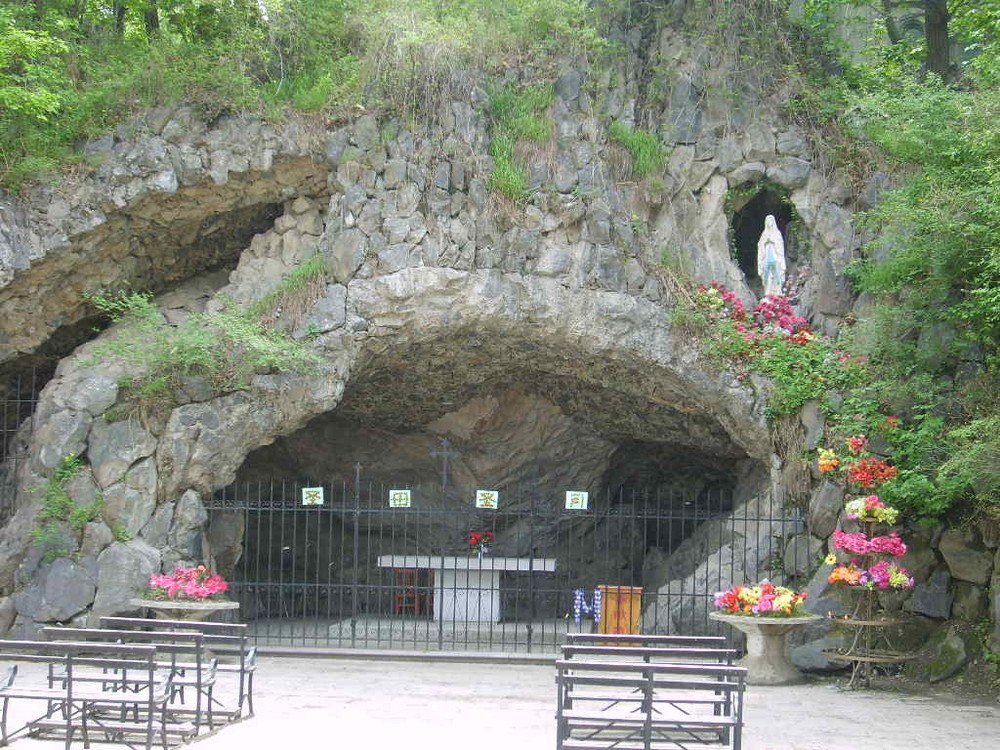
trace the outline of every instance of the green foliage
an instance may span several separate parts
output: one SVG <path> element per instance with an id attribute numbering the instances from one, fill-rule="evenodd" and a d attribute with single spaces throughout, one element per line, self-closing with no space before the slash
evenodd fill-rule
<path id="1" fill-rule="evenodd" d="M 492 138 L 489 148 L 489 153 L 495 163 L 489 179 L 490 189 L 514 201 L 521 201 L 527 197 L 527 170 L 517 163 L 515 156 L 515 142 L 510 136 L 503 134 L 497 134 Z"/>
<path id="2" fill-rule="evenodd" d="M 608 127 L 608 134 L 611 141 L 620 145 L 626 149 L 632 157 L 631 166 L 632 175 L 637 179 L 641 179 L 653 173 L 661 170 L 666 162 L 667 150 L 655 135 L 641 130 L 636 130 L 624 123 L 617 121 L 612 121 Z"/>
<path id="3" fill-rule="evenodd" d="M 951 447 L 950 456 L 939 468 L 942 489 L 952 503 L 971 502 L 979 513 L 1000 521 L 1000 415 L 992 415 L 985 418 L 976 419 L 950 431 L 947 436 Z"/>
<path id="4" fill-rule="evenodd" d="M 524 139 L 541 144 L 549 139 L 553 130 L 553 121 L 544 114 L 554 101 L 554 93 L 550 85 L 531 85 L 520 91 L 508 85 L 492 92 L 490 98 L 490 112 L 495 126 L 510 137 L 516 140 Z"/>
<path id="5" fill-rule="evenodd" d="M 131 541 L 132 535 L 128 532 L 127 528 L 119 524 L 111 528 L 113 539 L 118 542 L 126 542 Z"/>
<path id="6" fill-rule="evenodd" d="M 540 144 L 549 140 L 553 131 L 553 123 L 546 113 L 555 98 L 551 85 L 533 85 L 520 90 L 508 85 L 490 92 L 490 112 L 495 130 L 488 149 L 494 164 L 489 183 L 492 190 L 514 201 L 523 201 L 527 196 L 527 169 L 518 162 L 517 150 L 520 144 Z"/>
<path id="7" fill-rule="evenodd" d="M 80 141 L 103 134 L 149 107 L 191 103 L 207 121 L 223 114 L 253 111 L 275 119 L 283 116 L 285 107 L 338 119 L 354 113 L 358 106 L 405 116 L 434 116 L 460 68 L 494 72 L 528 60 L 546 68 L 556 56 L 591 55 L 603 48 L 596 15 L 585 0 L 522 0 L 514 4 L 488 0 L 347 0 L 173 0 L 169 3 L 135 0 L 118 3 L 69 2 L 65 0 L 0 0 L 0 185 L 17 189 L 26 178 L 81 158 L 75 150 Z M 530 118 L 516 125 L 524 138 L 541 139 L 549 125 Z M 120 20 L 115 13 L 116 4 L 125 10 Z"/>
<path id="8" fill-rule="evenodd" d="M 279 319 L 276 313 L 280 310 L 280 315 L 294 327 L 298 325 L 302 315 L 311 304 L 317 300 L 322 292 L 326 276 L 326 258 L 321 252 L 308 258 L 285 276 L 276 288 L 259 300 L 249 306 L 247 314 L 258 319 L 265 325 L 271 326 Z"/>
<path id="9" fill-rule="evenodd" d="M 40 506 L 31 535 L 34 544 L 44 549 L 43 561 L 50 561 L 60 557 L 70 556 L 76 550 L 78 534 L 87 524 L 99 517 L 103 504 L 101 497 L 88 505 L 79 505 L 68 493 L 66 484 L 82 470 L 82 460 L 74 454 L 67 454 L 61 461 L 44 486 L 29 488 L 34 492 L 41 492 Z"/>
<path id="10" fill-rule="evenodd" d="M 272 329 L 262 317 L 283 300 L 291 300 L 321 277 L 317 261 L 311 259 L 287 278 L 277 290 L 248 311 L 238 310 L 231 306 L 221 312 L 195 316 L 175 327 L 167 325 L 147 293 L 99 294 L 89 299 L 119 325 L 117 332 L 98 347 L 97 355 L 114 354 L 133 364 L 140 372 L 122 384 L 139 405 L 171 403 L 182 376 L 206 377 L 218 393 L 246 388 L 253 373 L 272 371 L 311 371 L 320 361 L 305 345 L 286 334 Z"/>

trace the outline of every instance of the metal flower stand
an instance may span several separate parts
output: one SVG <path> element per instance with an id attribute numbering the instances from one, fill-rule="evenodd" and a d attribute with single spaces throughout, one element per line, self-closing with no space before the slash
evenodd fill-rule
<path id="1" fill-rule="evenodd" d="M 848 685 L 849 689 L 870 688 L 878 665 L 889 665 L 901 663 L 913 657 L 894 649 L 885 629 L 898 623 L 896 619 L 883 613 L 878 601 L 877 589 L 862 587 L 860 596 L 853 612 L 849 615 L 831 618 L 838 624 L 850 628 L 849 644 L 846 648 L 825 652 L 831 660 L 851 662 L 851 675 Z M 877 521 L 865 520 L 860 522 L 867 539 L 871 541 L 876 535 Z M 861 556 L 862 564 L 866 569 L 872 567 L 882 555 L 870 553 Z"/>

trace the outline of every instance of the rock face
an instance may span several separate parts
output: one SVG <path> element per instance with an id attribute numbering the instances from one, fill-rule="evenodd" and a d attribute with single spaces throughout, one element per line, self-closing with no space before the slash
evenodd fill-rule
<path id="1" fill-rule="evenodd" d="M 727 201 L 730 191 L 782 190 L 800 222 L 798 265 L 815 269 L 800 290 L 800 312 L 831 333 L 852 303 L 842 271 L 854 248 L 851 192 L 818 168 L 801 129 L 780 120 L 773 102 L 753 101 L 734 128 L 729 97 L 702 85 L 688 41 L 667 31 L 652 43 L 683 70 L 653 119 L 671 154 L 662 172 L 645 180 L 630 179 L 627 154 L 606 139 L 607 119 L 634 122 L 642 75 L 626 65 L 611 84 L 570 69 L 554 85 L 553 140 L 529 160 L 530 194 L 515 204 L 490 193 L 490 122 L 483 82 L 470 81 L 466 98 L 442 102 L 434 126 L 417 127 L 367 114 L 331 132 L 294 122 L 278 128 L 247 117 L 200 124 L 185 107 L 150 113 L 131 138 L 112 135 L 88 146 L 102 164 L 77 183 L 0 199 L 0 364 L 16 368 L 25 355 L 84 339 L 93 313 L 85 294 L 125 286 L 155 291 L 166 326 L 261 300 L 318 254 L 326 273 L 314 293 L 275 306 L 266 324 L 306 344 L 321 363 L 311 371 L 285 373 L 259 369 L 241 389 L 220 393 L 204 378 L 186 378 L 166 414 L 122 414 L 130 365 L 101 353 L 114 328 L 62 358 L 22 436 L 25 459 L 2 479 L 18 499 L 18 512 L 0 534 L 0 589 L 29 582 L 9 601 L 21 622 L 59 621 L 126 610 L 134 589 L 153 571 L 201 561 L 230 567 L 244 552 L 239 518 L 205 512 L 205 499 L 237 478 L 315 470 L 347 477 L 355 461 L 377 466 L 385 479 L 434 473 L 425 455 L 445 436 L 461 449 L 452 479 L 463 488 L 516 479 L 533 470 L 550 483 L 624 482 L 636 479 L 729 487 L 748 506 L 795 474 L 775 456 L 765 415 L 767 385 L 720 373 L 670 318 L 677 286 L 661 261 L 701 282 L 721 281 L 752 304 L 755 274 L 731 258 Z M 750 523 L 735 538 L 713 538 L 708 525 L 666 561 L 649 552 L 647 578 L 668 598 L 690 586 L 760 579 L 776 559 L 803 577 L 836 524 L 842 499 L 832 486 L 819 489 L 809 503 L 808 528 L 789 529 L 787 539 L 764 538 Z M 101 513 L 79 536 L 80 560 L 43 563 L 27 542 L 37 506 L 27 488 L 42 484 L 69 452 L 85 457 L 92 487 L 76 492 L 104 498 Z M 994 577 L 990 547 L 942 544 L 944 580 L 917 599 L 916 611 L 947 618 L 949 574 L 981 588 Z M 684 632 L 704 611 L 645 612 L 644 617 Z M 814 408 L 801 419 L 811 446 L 819 440 L 823 422 Z M 970 612 L 982 591 L 969 589 L 961 600 Z"/>

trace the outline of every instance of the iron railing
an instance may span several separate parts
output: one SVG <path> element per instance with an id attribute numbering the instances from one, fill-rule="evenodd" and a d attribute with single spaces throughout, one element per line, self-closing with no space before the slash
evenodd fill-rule
<path id="1" fill-rule="evenodd" d="M 577 621 L 574 603 L 590 606 L 597 590 L 605 616 L 602 633 L 633 627 L 646 632 L 719 633 L 720 626 L 707 618 L 715 591 L 763 572 L 774 581 L 784 580 L 783 561 L 803 528 L 798 512 L 781 510 L 767 498 L 758 498 L 733 510 L 730 491 L 690 493 L 627 488 L 589 493 L 587 508 L 567 508 L 567 489 L 524 485 L 499 488 L 497 508 L 476 508 L 475 497 L 461 498 L 437 485 L 400 487 L 362 480 L 360 466 L 353 481 L 321 482 L 280 480 L 236 484 L 218 492 L 209 502 L 209 535 L 220 571 L 231 579 L 231 594 L 241 602 L 240 617 L 251 624 L 259 642 L 289 646 L 534 652 L 555 650 L 566 631 L 596 627 L 587 612 Z M 467 544 L 470 532 L 494 534 L 495 542 L 482 560 Z M 409 489 L 409 507 L 391 507 L 390 498 L 395 489 Z"/>

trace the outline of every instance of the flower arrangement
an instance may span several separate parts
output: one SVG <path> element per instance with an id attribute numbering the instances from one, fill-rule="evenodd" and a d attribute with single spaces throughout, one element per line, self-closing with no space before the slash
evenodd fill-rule
<path id="1" fill-rule="evenodd" d="M 801 607 L 806 598 L 806 591 L 795 592 L 785 586 L 776 586 L 767 580 L 752 586 L 737 586 L 714 595 L 715 606 L 724 612 L 742 615 L 781 617 L 788 617 L 803 614 Z"/>
<path id="2" fill-rule="evenodd" d="M 897 469 L 883 459 L 868 455 L 869 439 L 865 434 L 852 435 L 846 439 L 847 457 L 842 459 L 833 449 L 822 447 L 818 449 L 818 468 L 821 473 L 832 473 L 841 470 L 847 482 L 855 484 L 866 490 L 871 490 L 897 476 Z"/>
<path id="3" fill-rule="evenodd" d="M 495 540 L 495 534 L 491 531 L 485 531 L 483 532 L 470 532 L 468 538 L 468 544 L 471 552 L 481 554 L 487 552 L 493 544 Z"/>
<path id="4" fill-rule="evenodd" d="M 907 589 L 913 587 L 914 581 L 907 569 L 885 560 L 881 560 L 868 568 L 864 568 L 857 559 L 853 559 L 848 563 L 837 565 L 828 576 L 829 583 L 843 583 L 848 586 L 872 589 Z"/>
<path id="5" fill-rule="evenodd" d="M 895 557 L 901 557 L 906 554 L 907 546 L 895 531 L 887 536 L 874 536 L 870 538 L 863 532 L 851 533 L 835 530 L 833 534 L 833 546 L 837 549 L 860 555 L 869 554 L 885 554 Z"/>
<path id="6" fill-rule="evenodd" d="M 849 519 L 860 521 L 873 521 L 892 525 L 897 521 L 898 511 L 894 508 L 888 506 L 875 495 L 870 495 L 866 497 L 849 500 L 845 505 L 846 514 Z"/>
<path id="7" fill-rule="evenodd" d="M 172 575 L 154 575 L 149 578 L 148 590 L 143 593 L 144 598 L 154 600 L 198 600 L 221 599 L 228 588 L 228 584 L 222 577 L 203 565 L 189 568 L 177 567 Z"/>

